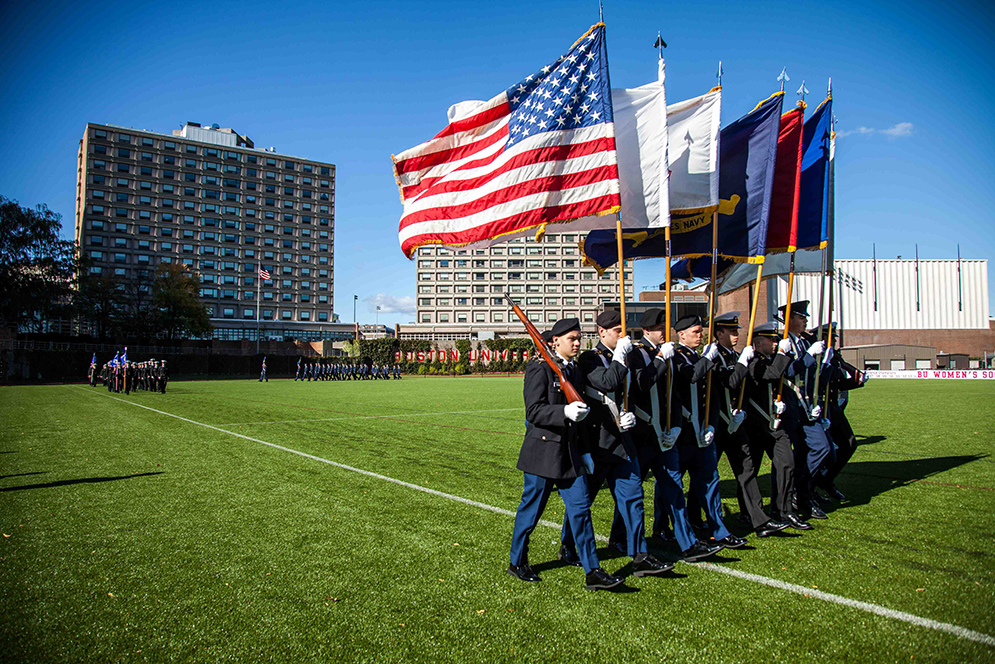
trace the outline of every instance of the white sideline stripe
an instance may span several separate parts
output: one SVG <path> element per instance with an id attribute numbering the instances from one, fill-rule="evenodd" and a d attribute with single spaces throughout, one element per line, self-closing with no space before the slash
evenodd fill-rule
<path id="1" fill-rule="evenodd" d="M 292 420 L 231 423 L 220 424 L 216 426 L 240 426 L 270 424 L 321 422 L 348 420 L 377 419 L 394 419 L 402 417 L 422 416 L 431 415 L 450 415 L 473 414 L 489 412 L 499 412 L 521 410 L 521 406 L 516 408 L 491 409 L 467 411 L 434 412 L 412 413 L 402 413 L 390 415 L 364 416 L 354 416 L 327 418 L 315 418 Z"/>
<path id="2" fill-rule="evenodd" d="M 861 610 L 881 616 L 909 623 L 925 628 L 947 633 L 957 637 L 995 647 L 995 637 L 953 624 L 941 622 L 907 613 L 782 581 L 709 563 L 697 563 L 692 565 L 699 569 L 716 572 L 817 599 Z M 366 476 L 382 480 L 425 493 L 444 498 L 503 515 L 514 517 L 516 512 L 446 493 L 326 459 L 272 443 L 226 430 L 126 400 L 107 395 L 111 399 L 246 440 L 258 443 L 316 461 Z M 562 524 L 540 519 L 540 525 L 559 530 Z M 607 542 L 607 537 L 596 536 L 599 541 Z"/>

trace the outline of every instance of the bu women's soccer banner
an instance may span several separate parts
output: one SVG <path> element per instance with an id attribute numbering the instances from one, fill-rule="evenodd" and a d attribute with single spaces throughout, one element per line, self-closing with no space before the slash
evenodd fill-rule
<path id="1" fill-rule="evenodd" d="M 564 222 L 591 215 L 605 216 L 602 227 L 614 226 L 614 218 L 606 216 L 620 209 L 620 196 L 604 23 L 595 24 L 565 55 L 484 103 L 465 102 L 455 107 L 451 123 L 433 138 L 392 158 L 404 208 L 399 227 L 399 241 L 403 252 L 411 259 L 419 246 L 435 244 L 454 246 L 486 246 L 556 222 Z"/>

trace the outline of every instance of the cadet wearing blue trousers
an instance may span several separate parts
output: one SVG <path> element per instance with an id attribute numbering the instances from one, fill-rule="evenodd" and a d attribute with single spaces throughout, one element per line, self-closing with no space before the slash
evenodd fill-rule
<path id="1" fill-rule="evenodd" d="M 510 552 L 509 574 L 523 581 L 536 582 L 541 580 L 529 564 L 529 538 L 539 521 L 552 491 L 556 488 L 564 502 L 566 515 L 575 539 L 578 556 L 586 574 L 587 590 L 609 589 L 622 584 L 622 579 L 609 574 L 601 568 L 596 553 L 595 538 L 591 519 L 586 470 L 594 470 L 589 448 L 590 427 L 581 423 L 590 411 L 583 401 L 567 403 L 556 374 L 546 362 L 533 362 L 528 365 L 524 381 L 524 397 L 527 427 L 517 466 L 524 474 L 524 487 L 521 501 L 516 514 Z M 557 321 L 551 331 L 554 358 L 561 363 L 564 376 L 583 394 L 584 380 L 574 361 L 579 350 L 581 335 L 579 321 L 573 318 Z"/>

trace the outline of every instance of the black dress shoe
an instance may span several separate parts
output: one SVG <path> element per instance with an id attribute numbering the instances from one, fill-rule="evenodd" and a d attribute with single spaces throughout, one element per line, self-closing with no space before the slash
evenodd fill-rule
<path id="1" fill-rule="evenodd" d="M 767 537 L 783 530 L 790 525 L 786 522 L 773 519 L 755 529 L 755 531 L 758 537 Z"/>
<path id="2" fill-rule="evenodd" d="M 723 548 L 732 549 L 738 549 L 744 547 L 748 542 L 743 538 L 731 534 L 720 540 L 716 540 L 715 544 Z"/>
<path id="3" fill-rule="evenodd" d="M 847 500 L 847 497 L 843 493 L 839 491 L 835 484 L 833 484 L 825 490 L 830 497 L 839 502 L 843 502 Z"/>
<path id="4" fill-rule="evenodd" d="M 700 521 L 695 522 L 689 522 L 692 529 L 697 533 L 708 532 L 708 528 L 706 524 Z"/>
<path id="5" fill-rule="evenodd" d="M 530 582 L 538 582 L 542 580 L 531 568 L 527 562 L 519 566 L 510 565 L 507 571 L 509 574 L 523 581 Z"/>
<path id="6" fill-rule="evenodd" d="M 665 527 L 661 531 L 653 533 L 652 537 L 657 538 L 663 542 L 670 542 L 675 540 L 674 532 L 670 527 Z"/>
<path id="7" fill-rule="evenodd" d="M 789 527 L 799 530 L 812 530 L 814 527 L 801 519 L 796 515 L 792 513 L 782 514 L 780 518 L 787 523 Z"/>
<path id="8" fill-rule="evenodd" d="M 637 553 L 633 558 L 633 564 L 634 576 L 638 577 L 660 575 L 670 571 L 674 568 L 673 564 L 660 561 L 650 554 L 646 553 Z"/>
<path id="9" fill-rule="evenodd" d="M 586 575 L 586 589 L 591 591 L 611 589 L 620 585 L 623 583 L 623 579 L 612 575 L 599 567 L 594 569 Z"/>
<path id="10" fill-rule="evenodd" d="M 793 494 L 791 498 L 791 506 L 792 510 L 797 511 L 799 508 L 799 504 L 797 496 L 797 494 Z"/>
<path id="11" fill-rule="evenodd" d="M 687 550 L 683 552 L 682 559 L 685 562 L 695 562 L 714 555 L 720 551 L 723 547 L 716 545 L 711 545 L 699 540 Z"/>
<path id="12" fill-rule="evenodd" d="M 828 516 L 814 500 L 810 502 L 809 509 L 807 513 L 807 517 L 818 519 L 828 519 Z"/>
<path id="13" fill-rule="evenodd" d="M 829 496 L 823 496 L 819 491 L 813 491 L 812 495 L 813 503 L 817 503 L 820 505 L 831 505 L 833 501 Z"/>
<path id="14" fill-rule="evenodd" d="M 568 549 L 565 545 L 561 545 L 557 557 L 561 561 L 566 564 L 579 567 L 583 566 L 578 556 L 575 551 Z"/>
<path id="15" fill-rule="evenodd" d="M 624 555 L 628 555 L 627 544 L 622 542 L 613 541 L 609 541 L 608 546 L 609 549 L 615 551 Z"/>
<path id="16" fill-rule="evenodd" d="M 748 527 L 752 528 L 752 519 L 745 513 L 741 513 L 737 520 L 741 524 Z"/>

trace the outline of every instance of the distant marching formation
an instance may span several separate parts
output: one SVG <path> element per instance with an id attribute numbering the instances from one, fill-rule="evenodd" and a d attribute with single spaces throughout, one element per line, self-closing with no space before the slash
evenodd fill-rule
<path id="1" fill-rule="evenodd" d="M 666 315 L 663 309 L 649 309 L 642 317 L 643 338 L 634 343 L 622 333 L 620 312 L 607 310 L 597 317 L 598 345 L 579 355 L 581 333 L 578 319 L 563 319 L 542 335 L 555 366 L 543 359 L 529 363 L 524 380 L 526 431 L 517 466 L 524 474 L 524 487 L 512 535 L 509 574 L 526 582 L 541 580 L 529 563 L 529 539 L 553 490 L 557 489 L 566 506 L 558 559 L 585 569 L 588 590 L 610 589 L 624 580 L 601 569 L 598 560 L 590 509 L 602 485 L 606 482 L 616 505 L 608 546 L 633 558 L 633 576 L 657 576 L 674 568 L 647 552 L 642 484 L 653 470 L 653 536 L 659 544 L 675 540 L 685 562 L 701 561 L 725 548 L 739 549 L 747 540 L 731 533 L 723 520 L 717 461 L 725 452 L 736 478 L 741 522 L 762 539 L 788 528 L 806 532 L 814 527 L 807 520 L 828 518 L 821 506 L 846 500 L 834 482 L 856 448 L 856 439 L 845 414 L 848 391 L 865 385 L 868 376 L 845 362 L 833 348 L 835 327 L 826 325 L 818 342 L 819 329 L 807 331 L 808 301 L 792 302 L 785 336 L 776 321 L 754 326 L 752 343 L 738 353 L 739 312 L 728 312 L 714 317 L 715 339 L 699 353 L 704 323 L 698 315 L 682 316 L 673 326 L 678 342 L 666 342 Z M 772 461 L 769 513 L 765 512 L 757 477 L 765 453 Z M 685 501 L 683 475 L 689 475 L 689 501 Z"/>
<path id="2" fill-rule="evenodd" d="M 298 359 L 295 381 L 360 380 L 397 380 L 401 379 L 400 367 L 396 364 L 392 366 L 369 363 L 362 361 L 357 362 L 353 361 L 347 362 L 337 360 L 309 361 Z"/>
<path id="3" fill-rule="evenodd" d="M 114 357 L 98 369 L 97 364 L 96 353 L 93 354 L 88 371 L 88 380 L 91 387 L 97 387 L 98 380 L 112 392 L 128 394 L 133 391 L 145 391 L 165 393 L 168 381 L 168 374 L 165 360 L 150 359 L 146 361 L 138 362 L 127 361 L 127 349 L 122 353 L 116 353 Z"/>

